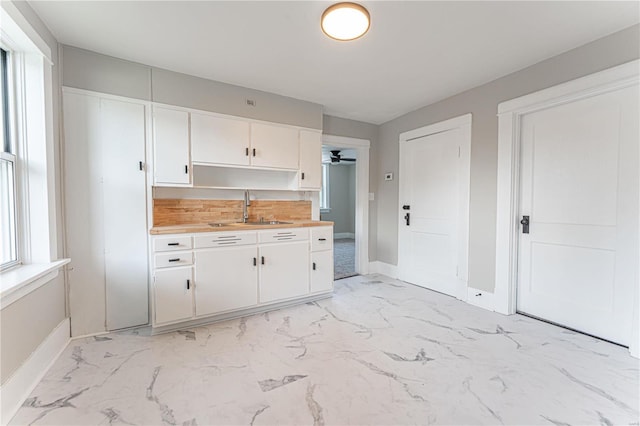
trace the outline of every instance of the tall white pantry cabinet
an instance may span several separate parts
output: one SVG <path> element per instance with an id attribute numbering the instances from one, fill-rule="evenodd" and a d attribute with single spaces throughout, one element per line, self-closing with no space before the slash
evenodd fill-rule
<path id="1" fill-rule="evenodd" d="M 65 221 L 67 232 L 67 254 L 71 259 L 68 276 L 72 334 L 76 336 L 107 330 L 113 330 L 147 324 L 149 319 L 147 232 L 147 201 L 145 152 L 148 141 L 146 121 L 148 116 L 147 104 L 133 100 L 77 92 L 65 88 L 63 95 L 64 142 Z"/>

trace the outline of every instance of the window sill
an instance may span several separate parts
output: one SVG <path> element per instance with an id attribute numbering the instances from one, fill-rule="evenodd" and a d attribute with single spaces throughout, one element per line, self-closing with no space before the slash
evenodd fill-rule
<path id="1" fill-rule="evenodd" d="M 331 212 L 331 208 L 321 208 L 320 211 L 321 215 L 323 213 L 329 213 Z"/>
<path id="2" fill-rule="evenodd" d="M 32 292 L 53 279 L 58 275 L 58 270 L 65 265 L 70 262 L 70 259 L 63 259 L 47 263 L 29 264 L 20 266 L 4 272 L 0 273 L 0 309 L 3 309 L 13 303 Z"/>

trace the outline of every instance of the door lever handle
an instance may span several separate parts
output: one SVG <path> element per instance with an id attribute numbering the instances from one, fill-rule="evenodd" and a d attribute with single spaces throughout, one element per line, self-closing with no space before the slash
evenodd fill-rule
<path id="1" fill-rule="evenodd" d="M 529 216 L 525 215 L 523 215 L 523 217 L 521 221 L 520 222 L 523 227 L 523 231 L 522 229 L 523 234 L 529 234 L 529 224 L 530 226 Z"/>
<path id="2" fill-rule="evenodd" d="M 406 226 L 410 226 L 410 213 L 406 213 L 406 216 L 405 214 L 404 218 L 406 222 Z"/>

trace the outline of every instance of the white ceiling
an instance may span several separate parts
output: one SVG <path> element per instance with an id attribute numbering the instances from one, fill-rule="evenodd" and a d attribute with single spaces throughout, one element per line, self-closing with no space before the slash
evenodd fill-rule
<path id="1" fill-rule="evenodd" d="M 379 124 L 408 112 L 523 68 L 639 22 L 639 1 L 482 2 L 362 1 L 372 16 L 371 30 L 362 39 L 350 42 L 337 42 L 324 36 L 319 27 L 319 18 L 329 2 L 301 1 L 277 2 L 165 1 L 30 1 L 31 5 L 48 26 L 59 42 L 158 67 L 301 99 L 324 105 L 326 114 Z"/>

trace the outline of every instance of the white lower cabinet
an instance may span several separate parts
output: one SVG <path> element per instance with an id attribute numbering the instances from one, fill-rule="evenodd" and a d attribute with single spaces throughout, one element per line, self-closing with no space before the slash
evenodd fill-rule
<path id="1" fill-rule="evenodd" d="M 281 302 L 291 302 L 312 295 L 321 295 L 331 293 L 333 286 L 333 267 L 332 228 L 323 226 L 315 228 L 292 228 L 268 230 L 166 235 L 154 237 L 152 243 L 154 251 L 154 326 L 162 327 L 193 319 L 199 319 L 221 314 L 228 314 Z M 181 266 L 192 262 L 194 266 Z"/>
<path id="2" fill-rule="evenodd" d="M 203 316 L 225 311 L 250 307 L 258 304 L 258 274 L 257 249 L 255 245 L 237 247 L 212 249 L 195 252 L 195 298 L 196 316 Z"/>
<path id="3" fill-rule="evenodd" d="M 290 243 L 282 242 L 265 245 L 261 245 L 259 249 L 260 261 L 260 302 L 263 303 L 296 297 L 308 294 L 309 290 L 309 273 L 308 269 L 309 259 L 309 245 L 308 241 Z"/>
<path id="4" fill-rule="evenodd" d="M 329 250 L 317 252 L 311 252 L 310 292 L 312 293 L 323 292 L 332 290 L 333 286 L 334 270 L 333 251 Z"/>
<path id="5" fill-rule="evenodd" d="M 155 270 L 154 285 L 155 313 L 155 323 L 166 323 L 189 319 L 193 317 L 193 286 L 192 267 L 185 268 L 176 268 L 159 270 Z"/>

